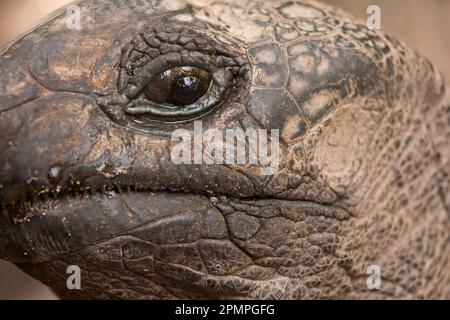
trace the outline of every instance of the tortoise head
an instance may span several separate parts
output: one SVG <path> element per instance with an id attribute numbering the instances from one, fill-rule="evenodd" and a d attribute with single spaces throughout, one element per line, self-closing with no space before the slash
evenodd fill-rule
<path id="1" fill-rule="evenodd" d="M 448 112 L 443 101 L 445 91 L 441 79 L 427 61 L 398 42 L 376 31 L 370 30 L 339 11 L 314 2 L 250 2 L 210 3 L 206 1 L 132 1 L 86 1 L 78 4 L 81 29 L 69 28 L 72 17 L 60 12 L 9 46 L 0 56 L 0 199 L 0 257 L 11 261 L 67 298 L 275 298 L 279 299 L 358 297 L 427 297 L 448 295 L 448 232 L 448 196 L 446 140 Z M 387 281 L 379 291 L 368 291 L 364 275 L 370 265 L 380 266 Z M 75 265 L 81 269 L 81 290 L 69 290 L 67 268 Z"/>

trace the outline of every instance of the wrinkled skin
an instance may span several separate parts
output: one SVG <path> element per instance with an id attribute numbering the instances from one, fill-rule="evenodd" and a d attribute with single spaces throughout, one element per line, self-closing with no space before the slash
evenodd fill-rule
<path id="1" fill-rule="evenodd" d="M 443 80 L 427 60 L 397 41 L 376 31 L 370 31 L 340 11 L 315 2 L 287 3 L 234 1 L 230 6 L 205 0 L 181 1 L 98 1 L 81 2 L 82 30 L 68 30 L 65 15 L 60 13 L 13 44 L 0 55 L 0 198 L 0 257 L 12 262 L 56 291 L 62 298 L 142 298 L 149 299 L 210 298 L 317 299 L 336 298 L 450 298 L 449 208 L 450 102 Z M 216 108 L 200 116 L 205 128 L 251 128 L 280 129 L 281 142 L 280 168 L 273 176 L 263 176 L 254 165 L 175 165 L 170 159 L 170 133 L 177 128 L 193 129 L 193 119 L 167 123 L 124 113 L 124 107 L 135 99 L 143 80 L 135 76 L 160 55 L 171 58 L 160 60 L 165 68 L 185 63 L 174 52 L 196 52 L 215 59 L 218 68 L 232 72 L 229 86 Z M 382 289 L 369 291 L 366 284 L 368 266 L 379 265 L 382 273 Z M 69 265 L 78 265 L 82 271 L 82 290 L 69 290 L 66 285 Z"/>

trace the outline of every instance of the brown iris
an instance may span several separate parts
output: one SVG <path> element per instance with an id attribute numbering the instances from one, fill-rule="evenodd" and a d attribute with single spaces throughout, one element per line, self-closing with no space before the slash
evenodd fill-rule
<path id="1" fill-rule="evenodd" d="M 193 103 L 204 95 L 207 91 L 210 85 L 211 79 L 211 74 L 207 71 L 196 67 L 192 67 L 175 67 L 167 70 L 151 78 L 145 89 L 145 95 L 148 100 L 161 104 L 180 105 L 188 105 Z"/>

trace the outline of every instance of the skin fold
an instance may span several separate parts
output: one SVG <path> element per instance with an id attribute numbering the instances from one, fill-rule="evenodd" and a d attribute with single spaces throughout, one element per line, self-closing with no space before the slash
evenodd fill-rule
<path id="1" fill-rule="evenodd" d="M 81 13 L 81 30 L 68 28 L 65 11 L 59 12 L 0 53 L 0 258 L 10 261 L 51 288 L 62 298 L 125 299 L 450 299 L 450 177 L 450 97 L 441 76 L 425 58 L 395 39 L 367 27 L 339 10 L 316 2 L 172 0 L 99 1 L 78 2 Z M 260 168 L 249 165 L 213 164 L 174 164 L 171 160 L 171 133 L 178 128 L 193 132 L 195 120 L 201 120 L 204 129 L 278 129 L 280 134 L 280 166 L 273 175 L 261 175 Z M 211 97 L 202 105 L 193 103 L 190 115 L 152 104 L 131 113 L 149 80 L 147 75 L 188 64 L 199 66 L 216 75 Z M 74 265 L 81 267 L 82 290 L 67 289 L 67 267 Z M 367 286 L 367 268 L 379 265 L 382 279 L 381 289 L 371 291 Z"/>

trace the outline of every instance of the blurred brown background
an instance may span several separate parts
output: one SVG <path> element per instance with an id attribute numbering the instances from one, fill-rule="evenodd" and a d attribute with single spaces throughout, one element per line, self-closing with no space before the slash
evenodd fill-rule
<path id="1" fill-rule="evenodd" d="M 366 12 L 368 5 L 377 4 L 382 8 L 382 26 L 384 31 L 397 37 L 415 47 L 433 61 L 442 71 L 445 77 L 450 81 L 450 64 L 448 57 L 450 50 L 450 0 L 321 0 L 327 3 L 338 6 L 365 20 L 367 16 Z M 0 47 L 31 27 L 48 14 L 66 3 L 72 2 L 67 0 L 0 0 Z M 32 279 L 10 264 L 0 261 L 0 299 L 51 299 L 55 297 L 50 290 Z"/>

